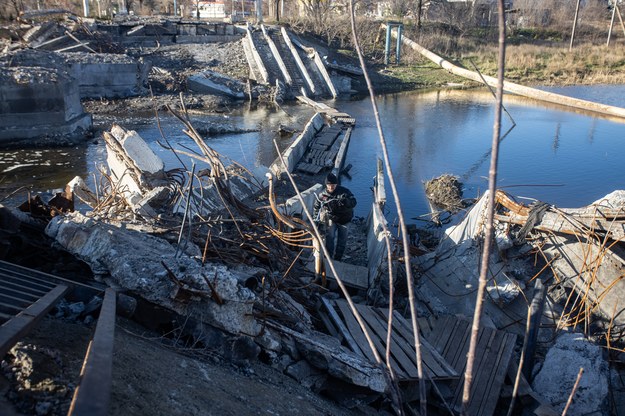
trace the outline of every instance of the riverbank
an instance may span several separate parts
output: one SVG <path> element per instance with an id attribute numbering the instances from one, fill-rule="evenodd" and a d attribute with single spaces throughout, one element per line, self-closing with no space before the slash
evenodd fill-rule
<path id="1" fill-rule="evenodd" d="M 164 71 L 152 71 L 150 78 L 151 96 L 135 97 L 116 100 L 88 100 L 83 102 L 86 111 L 96 114 L 127 114 L 128 110 L 138 113 L 152 113 L 156 110 L 164 110 L 167 105 L 176 108 L 180 106 L 180 96 L 182 92 L 187 109 L 205 112 L 228 112 L 231 107 L 246 102 L 213 95 L 193 93 L 187 87 L 186 78 L 202 70 L 210 69 L 239 80 L 246 81 L 249 71 L 241 41 L 227 43 L 170 45 L 152 49 L 142 48 L 140 53 L 130 52 L 136 57 L 149 60 L 153 66 Z M 619 84 L 625 79 L 625 49 L 584 45 L 568 53 L 568 48 L 560 44 L 548 45 L 509 45 L 506 50 L 506 79 L 526 86 L 553 86 Z M 374 61 L 367 62 L 367 68 L 376 94 L 383 94 L 427 89 L 448 88 L 476 88 L 482 84 L 451 74 L 408 48 L 404 48 L 401 64 L 385 64 Z M 477 50 L 467 50 L 449 59 L 472 71 L 476 68 L 485 75 L 496 76 L 497 51 L 495 46 L 484 46 Z M 317 44 L 316 47 L 330 59 L 349 65 L 358 65 L 358 61 L 348 53 Z M 352 94 L 356 96 L 369 95 L 364 77 L 351 76 Z"/>

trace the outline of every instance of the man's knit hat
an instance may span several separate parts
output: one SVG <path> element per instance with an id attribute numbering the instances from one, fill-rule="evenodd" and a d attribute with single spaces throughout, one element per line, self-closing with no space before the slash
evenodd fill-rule
<path id="1" fill-rule="evenodd" d="M 326 178 L 325 180 L 325 184 L 338 184 L 338 180 L 336 176 L 332 173 L 329 173 Z"/>

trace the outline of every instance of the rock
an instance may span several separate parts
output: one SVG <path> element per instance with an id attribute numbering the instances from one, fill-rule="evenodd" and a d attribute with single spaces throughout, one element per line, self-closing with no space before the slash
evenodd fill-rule
<path id="1" fill-rule="evenodd" d="M 261 335 L 262 336 L 256 337 L 255 341 L 262 347 L 267 350 L 277 352 L 281 350 L 282 346 L 281 341 L 279 335 L 274 333 L 266 328 Z"/>
<path id="2" fill-rule="evenodd" d="M 243 366 L 248 365 L 250 360 L 256 360 L 261 350 L 259 346 L 249 337 L 243 336 L 235 338 L 231 343 L 228 351 L 227 352 L 227 358 L 237 365 Z"/>
<path id="3" fill-rule="evenodd" d="M 286 368 L 285 373 L 293 378 L 306 387 L 309 388 L 322 385 L 326 377 L 323 373 L 318 370 L 314 369 L 306 360 L 302 360 L 291 365 Z"/>
<path id="4" fill-rule="evenodd" d="M 279 356 L 276 360 L 272 361 L 272 367 L 276 369 L 281 372 L 285 372 L 288 367 L 292 365 L 295 361 L 287 354 L 282 354 L 284 355 Z"/>
<path id="5" fill-rule="evenodd" d="M 133 316 L 136 310 L 137 306 L 137 300 L 130 296 L 126 295 L 122 293 L 117 293 L 117 301 L 116 306 L 117 314 L 124 317 L 129 318 Z"/>
<path id="6" fill-rule="evenodd" d="M 41 416 L 48 415 L 52 409 L 53 405 L 51 402 L 38 402 L 35 406 L 35 411 L 38 416 Z"/>
<path id="7" fill-rule="evenodd" d="M 580 368 L 585 369 L 581 379 L 568 413 L 572 415 L 593 414 L 608 414 L 608 365 L 603 356 L 601 347 L 586 340 L 581 333 L 568 333 L 560 336 L 553 347 L 549 349 L 542 367 L 532 383 L 533 390 L 551 404 L 561 414 L 575 383 Z"/>

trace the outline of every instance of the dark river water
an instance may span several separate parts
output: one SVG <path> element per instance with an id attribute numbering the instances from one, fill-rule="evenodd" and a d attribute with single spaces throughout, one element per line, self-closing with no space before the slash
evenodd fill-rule
<path id="1" fill-rule="evenodd" d="M 521 198 L 536 199 L 563 207 L 576 207 L 588 204 L 616 189 L 625 189 L 625 120 L 610 119 L 592 114 L 541 103 L 520 97 L 506 96 L 504 103 L 516 125 L 501 142 L 497 185 L 513 195 Z M 404 211 L 409 218 L 419 218 L 429 211 L 422 187 L 424 181 L 446 173 L 458 176 L 464 185 L 464 197 L 476 197 L 486 189 L 494 115 L 494 98 L 487 90 L 417 92 L 378 96 L 377 100 L 392 166 Z M 223 155 L 259 172 L 276 158 L 274 139 L 282 149 L 291 142 L 292 136 L 279 136 L 279 126 L 301 129 L 313 113 L 312 109 L 298 105 L 286 105 L 281 108 L 237 109 L 228 115 L 192 115 L 192 121 L 203 122 L 210 121 L 258 130 L 250 133 L 216 135 L 206 139 L 207 143 Z M 88 144 L 66 149 L 44 149 L 0 151 L 0 200 L 18 186 L 27 186 L 34 191 L 50 191 L 62 187 L 77 174 L 92 184 L 94 174 L 105 159 L 105 147 L 101 140 L 92 140 Z M 376 160 L 382 154 L 370 99 L 360 100 L 340 100 L 327 103 L 357 118 L 346 162 L 353 166 L 344 182 L 358 197 L 357 215 L 367 215 L 372 198 L 370 189 L 375 172 Z M 550 88 L 554 92 L 613 105 L 625 107 L 625 85 Z M 165 161 L 169 168 L 180 164 L 171 152 L 160 147 L 157 142 L 163 140 L 154 118 L 124 119 L 123 126 L 137 131 Z M 162 134 L 176 147 L 196 147 L 182 132 L 183 126 L 173 118 L 161 117 Z M 513 125 L 505 112 L 502 116 L 502 135 Z M 110 128 L 109 121 L 95 119 L 105 128 Z M 394 205 L 389 204 L 389 218 L 394 219 Z M 21 191 L 18 197 L 5 201 L 24 200 L 25 193 Z"/>

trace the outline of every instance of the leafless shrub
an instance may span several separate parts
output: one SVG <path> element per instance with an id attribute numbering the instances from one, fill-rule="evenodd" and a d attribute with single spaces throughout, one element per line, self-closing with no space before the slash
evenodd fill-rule
<path id="1" fill-rule="evenodd" d="M 289 22 L 293 30 L 300 33 L 308 33 L 320 38 L 329 45 L 337 49 L 346 49 L 353 50 L 353 43 L 348 16 L 335 13 L 334 12 L 330 18 L 326 17 L 321 21 L 317 21 L 313 18 L 307 16 L 294 19 Z M 379 43 L 376 47 L 376 40 L 380 31 L 380 23 L 370 19 L 358 18 L 357 29 L 360 42 L 363 49 L 366 54 L 371 54 L 375 49 L 380 47 Z"/>

